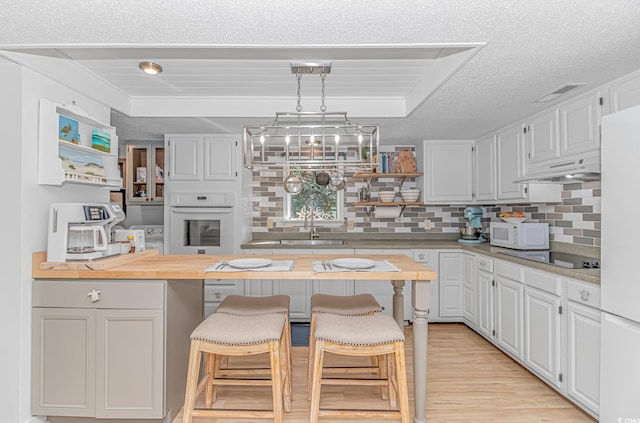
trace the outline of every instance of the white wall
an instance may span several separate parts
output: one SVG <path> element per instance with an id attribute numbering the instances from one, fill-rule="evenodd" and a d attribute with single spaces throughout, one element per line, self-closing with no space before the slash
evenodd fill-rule
<path id="1" fill-rule="evenodd" d="M 0 363 L 0 423 L 28 422 L 32 419 L 30 410 L 31 372 L 31 253 L 46 250 L 48 206 L 53 202 L 80 201 L 109 201 L 108 189 L 77 185 L 67 185 L 60 187 L 38 185 L 38 131 L 39 99 L 44 98 L 59 103 L 65 104 L 75 100 L 77 104 L 98 120 L 108 122 L 110 118 L 109 108 L 70 88 L 54 82 L 30 70 L 11 63 L 0 63 L 0 126 L 2 130 L 3 153 L 0 157 L 0 174 L 3 178 L 1 218 L 4 225 L 0 254 L 2 258 L 2 294 L 0 298 L 0 336 L 3 341 Z M 51 141 L 57 143 L 57 136 L 53 134 Z M 99 95 L 99 90 L 91 90 L 92 94 Z"/>

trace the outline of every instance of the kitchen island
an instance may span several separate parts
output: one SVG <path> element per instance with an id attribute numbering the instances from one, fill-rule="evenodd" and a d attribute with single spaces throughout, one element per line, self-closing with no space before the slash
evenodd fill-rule
<path id="1" fill-rule="evenodd" d="M 312 261 L 329 261 L 344 257 L 340 255 L 268 255 L 270 260 L 295 260 L 295 265 L 290 271 L 253 271 L 249 270 L 236 272 L 217 271 L 205 272 L 205 270 L 220 261 L 247 258 L 243 255 L 156 255 L 106 270 L 70 270 L 66 269 L 44 270 L 40 266 L 47 256 L 43 251 L 33 255 L 32 270 L 32 278 L 39 280 L 80 280 L 84 281 L 99 280 L 125 280 L 174 281 L 188 281 L 212 279 L 241 279 L 274 280 L 281 279 L 310 280 L 389 280 L 393 289 L 393 316 L 402 327 L 404 314 L 403 297 L 402 293 L 405 281 L 412 281 L 414 363 L 415 423 L 426 423 L 425 412 L 427 369 L 427 319 L 430 300 L 430 281 L 437 279 L 437 274 L 432 270 L 404 255 L 386 255 L 385 259 L 397 267 L 400 271 L 380 272 L 357 271 L 313 272 Z M 381 259 L 377 255 L 355 255 L 348 258 Z M 96 295 L 88 292 L 89 301 L 93 301 Z M 173 363 L 186 367 L 186 363 Z M 188 341 L 183 347 L 188 350 Z"/>

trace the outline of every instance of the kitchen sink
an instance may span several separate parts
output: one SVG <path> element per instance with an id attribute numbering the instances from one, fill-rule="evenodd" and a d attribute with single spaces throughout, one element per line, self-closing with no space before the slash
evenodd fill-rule
<path id="1" fill-rule="evenodd" d="M 299 239 L 291 239 L 289 240 L 280 240 L 280 244 L 285 245 L 343 245 L 345 241 L 341 240 L 315 240 L 305 239 L 307 240 Z"/>

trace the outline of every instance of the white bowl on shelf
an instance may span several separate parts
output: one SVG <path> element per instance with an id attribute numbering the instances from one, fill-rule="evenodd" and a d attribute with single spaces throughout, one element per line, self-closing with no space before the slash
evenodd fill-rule
<path id="1" fill-rule="evenodd" d="M 400 193 L 401 197 L 404 202 L 416 202 L 418 199 L 420 194 L 420 190 L 418 189 L 404 189 L 406 190 L 401 190 Z"/>
<path id="2" fill-rule="evenodd" d="M 395 198 L 396 194 L 395 192 L 391 191 L 383 191 L 378 193 L 378 197 L 381 202 L 393 202 Z"/>
<path id="3" fill-rule="evenodd" d="M 527 219 L 523 217 L 501 217 L 502 220 L 509 223 L 521 223 L 525 221 Z"/>

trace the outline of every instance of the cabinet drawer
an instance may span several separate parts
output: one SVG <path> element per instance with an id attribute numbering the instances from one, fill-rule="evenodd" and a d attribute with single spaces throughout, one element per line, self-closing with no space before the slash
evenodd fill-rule
<path id="1" fill-rule="evenodd" d="M 497 275 L 521 282 L 523 281 L 523 270 L 522 266 L 509 263 L 501 261 L 496 261 L 495 266 L 495 271 Z"/>
<path id="2" fill-rule="evenodd" d="M 213 284 L 205 283 L 204 294 L 204 302 L 220 302 L 224 300 L 228 295 L 236 294 L 237 295 L 244 295 L 244 289 L 243 284 L 241 281 L 240 283 L 226 284 L 217 283 Z"/>
<path id="3" fill-rule="evenodd" d="M 525 269 L 524 274 L 524 282 L 525 284 L 556 295 L 561 295 L 561 277 L 554 275 L 533 270 L 529 269 Z"/>
<path id="4" fill-rule="evenodd" d="M 567 280 L 567 296 L 570 301 L 573 301 L 599 309 L 600 307 L 600 288 L 599 286 L 582 282 L 573 280 Z"/>
<path id="5" fill-rule="evenodd" d="M 492 259 L 479 255 L 476 259 L 477 263 L 477 267 L 482 270 L 489 272 L 493 272 L 494 268 L 494 262 Z"/>
<path id="6" fill-rule="evenodd" d="M 411 255 L 412 259 L 418 262 L 425 263 L 431 263 L 437 261 L 437 251 L 431 250 L 425 250 L 421 249 L 419 250 L 411 250 Z"/>
<path id="7" fill-rule="evenodd" d="M 33 307 L 49 307 L 111 309 L 121 308 L 132 309 L 163 309 L 164 303 L 165 283 L 161 281 L 151 281 L 145 282 L 141 281 L 113 280 L 108 281 L 100 280 L 91 281 L 87 280 L 79 281 L 37 280 L 33 282 Z M 95 291 L 93 298 L 91 294 Z"/>

